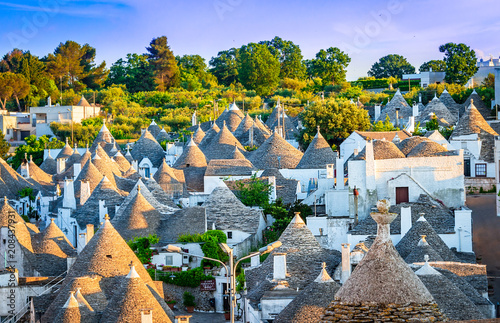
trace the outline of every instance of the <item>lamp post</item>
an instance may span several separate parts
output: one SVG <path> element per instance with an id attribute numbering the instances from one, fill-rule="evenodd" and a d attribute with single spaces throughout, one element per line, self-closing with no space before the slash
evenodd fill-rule
<path id="1" fill-rule="evenodd" d="M 268 253 L 281 246 L 283 244 L 279 241 L 275 242 L 267 245 L 259 249 L 259 251 L 255 252 L 241 258 L 235 263 L 233 255 L 233 249 L 229 247 L 226 243 L 221 243 L 219 244 L 223 251 L 227 253 L 229 257 L 229 271 L 226 264 L 221 261 L 217 259 L 201 256 L 183 252 L 181 248 L 173 245 L 168 245 L 166 251 L 180 253 L 218 262 L 224 267 L 228 276 L 228 282 L 230 297 L 230 311 L 231 323 L 235 323 L 235 316 L 234 314 L 236 306 L 236 283 L 235 278 L 236 270 L 238 266 L 241 261 L 255 256 L 259 256 Z"/>

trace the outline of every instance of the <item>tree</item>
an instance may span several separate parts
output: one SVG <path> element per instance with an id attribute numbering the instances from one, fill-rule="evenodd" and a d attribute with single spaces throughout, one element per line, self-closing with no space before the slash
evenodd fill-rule
<path id="1" fill-rule="evenodd" d="M 258 95 L 263 96 L 270 95 L 276 89 L 279 84 L 280 64 L 278 59 L 272 54 L 270 52 L 266 45 L 251 43 L 240 48 L 240 61 L 238 65 L 239 81 L 248 89 L 256 91 Z"/>
<path id="2" fill-rule="evenodd" d="M 182 87 L 188 90 L 193 90 L 201 88 L 202 86 L 208 88 L 212 87 L 213 85 L 217 85 L 217 79 L 207 70 L 207 66 L 204 59 L 199 55 L 185 55 L 181 57 L 177 56 L 176 59 L 178 62 L 181 74 L 181 87 Z"/>
<path id="3" fill-rule="evenodd" d="M 348 137 L 353 131 L 357 130 L 362 131 L 366 130 L 371 126 L 367 112 L 363 108 L 359 108 L 356 104 L 344 99 L 340 100 L 330 99 L 328 100 L 316 102 L 305 109 L 299 116 L 302 121 L 305 128 L 302 139 L 309 142 L 316 134 L 317 126 L 320 126 L 321 132 L 324 137 L 331 144 L 339 145 L 343 139 Z"/>
<path id="4" fill-rule="evenodd" d="M 415 73 L 415 69 L 403 56 L 395 54 L 390 54 L 379 59 L 379 61 L 373 64 L 371 68 L 368 72 L 368 75 L 378 78 L 396 77 L 401 79 L 403 74 L 410 74 Z"/>
<path id="5" fill-rule="evenodd" d="M 81 45 L 73 41 L 67 41 L 64 43 L 60 43 L 53 53 L 48 55 L 45 59 L 48 71 L 53 78 L 59 81 L 64 89 L 72 88 L 78 91 L 87 87 L 94 89 L 99 88 L 104 82 L 109 72 L 105 69 L 105 61 L 96 67 L 95 60 L 96 50 L 88 44 Z"/>
<path id="6" fill-rule="evenodd" d="M 153 69 L 148 60 L 148 56 L 145 54 L 132 54 L 128 53 L 126 60 L 120 59 L 111 66 L 109 75 L 106 81 L 106 86 L 118 85 L 122 84 L 125 85 L 127 89 L 130 93 L 134 93 L 144 91 L 154 91 L 155 87 L 154 73 Z"/>
<path id="7" fill-rule="evenodd" d="M 23 75 L 19 74 L 15 74 L 10 72 L 5 72 L 7 73 L 3 73 L 3 85 L 6 89 L 4 95 L 8 94 L 10 92 L 12 97 L 15 98 L 19 112 L 21 110 L 20 100 L 27 96 L 30 90 L 30 86 L 26 79 Z M 3 97 L 3 101 L 2 106 L 5 106 L 6 99 L 11 98 L 9 97 Z"/>
<path id="8" fill-rule="evenodd" d="M 306 62 L 308 75 L 311 77 L 318 77 L 322 79 L 324 83 L 328 82 L 331 84 L 339 84 L 345 80 L 346 76 L 346 69 L 351 61 L 350 57 L 346 53 L 335 47 L 329 47 L 326 51 L 322 49 L 317 53 L 315 58 Z"/>
<path id="9" fill-rule="evenodd" d="M 169 88 L 177 86 L 180 80 L 180 72 L 173 52 L 168 45 L 166 36 L 160 36 L 162 37 L 154 38 L 150 43 L 150 47 L 147 47 L 149 62 L 153 67 L 157 89 L 161 91 L 164 91 Z"/>
<path id="10" fill-rule="evenodd" d="M 133 250 L 136 255 L 143 264 L 147 264 L 151 262 L 152 254 L 152 249 L 149 247 L 159 242 L 159 239 L 156 234 L 150 235 L 146 237 L 135 237 L 127 242 L 128 246 Z"/>
<path id="11" fill-rule="evenodd" d="M 300 47 L 291 41 L 284 40 L 277 36 L 270 41 L 263 41 L 258 43 L 268 46 L 269 51 L 279 60 L 280 64 L 280 79 L 288 78 L 301 80 L 305 78 L 306 74 L 306 68 L 303 62 L 303 58 Z"/>
<path id="12" fill-rule="evenodd" d="M 8 100 L 12 97 L 13 92 L 13 88 L 11 87 L 10 80 L 10 72 L 6 72 L 4 73 L 0 73 L 0 103 L 2 107 L 3 110 L 5 110 L 7 101 Z"/>
<path id="13" fill-rule="evenodd" d="M 264 207 L 269 203 L 269 199 L 272 192 L 272 185 L 269 184 L 256 177 L 255 173 L 248 181 L 236 181 L 237 196 L 241 201 L 241 202 L 247 206 L 257 206 Z"/>
<path id="14" fill-rule="evenodd" d="M 9 150 L 11 146 L 5 139 L 5 137 L 2 131 L 0 129 L 0 158 L 4 159 L 6 161 L 9 156 Z"/>
<path id="15" fill-rule="evenodd" d="M 391 131 L 399 130 L 398 128 L 394 127 L 395 126 L 391 123 L 389 115 L 386 115 L 386 118 L 384 122 L 383 122 L 380 120 L 377 122 L 373 124 L 372 131 L 378 132 Z"/>
<path id="16" fill-rule="evenodd" d="M 446 68 L 446 64 L 445 61 L 441 60 L 431 60 L 429 61 L 424 63 L 419 67 L 419 71 L 421 72 L 425 72 L 430 71 L 431 67 L 433 72 L 444 72 Z"/>
<path id="17" fill-rule="evenodd" d="M 489 73 L 487 77 L 483 80 L 482 85 L 483 86 L 485 87 L 494 89 L 495 87 L 495 75 L 493 73 Z"/>
<path id="18" fill-rule="evenodd" d="M 21 165 L 22 161 L 25 157 L 26 153 L 28 157 L 32 156 L 34 162 L 39 166 L 43 161 L 44 149 L 56 149 L 64 147 L 64 143 L 60 141 L 55 138 L 50 138 L 45 135 L 38 138 L 34 135 L 30 135 L 23 140 L 27 143 L 16 148 L 15 153 L 12 162 L 13 168 L 16 169 Z"/>
<path id="19" fill-rule="evenodd" d="M 439 51 L 445 55 L 444 60 L 446 64 L 446 71 L 445 82 L 450 83 L 465 84 L 478 70 L 475 51 L 470 49 L 470 47 L 462 43 L 459 44 L 451 43 L 452 42 L 439 46 Z"/>
<path id="20" fill-rule="evenodd" d="M 233 48 L 227 50 L 218 52 L 217 56 L 210 59 L 209 64 L 211 66 L 210 71 L 217 79 L 219 83 L 225 86 L 228 86 L 237 82 L 238 78 L 238 74 L 237 61 L 239 57 L 239 49 Z"/>

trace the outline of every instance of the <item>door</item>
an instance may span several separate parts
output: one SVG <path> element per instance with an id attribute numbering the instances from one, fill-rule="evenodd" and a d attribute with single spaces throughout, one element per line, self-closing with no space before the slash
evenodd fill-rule
<path id="1" fill-rule="evenodd" d="M 405 202 L 409 202 L 409 191 L 408 187 L 396 187 L 396 204 L 405 203 Z"/>
<path id="2" fill-rule="evenodd" d="M 471 175 L 471 162 L 470 158 L 464 158 L 464 174 L 466 177 L 470 177 Z"/>

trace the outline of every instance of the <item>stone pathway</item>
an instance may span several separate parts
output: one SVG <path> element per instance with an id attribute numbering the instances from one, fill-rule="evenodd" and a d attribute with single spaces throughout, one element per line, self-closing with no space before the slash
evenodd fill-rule
<path id="1" fill-rule="evenodd" d="M 174 309 L 173 311 L 175 316 L 182 315 L 192 315 L 189 322 L 192 323 L 225 323 L 230 322 L 225 320 L 224 314 L 220 313 L 212 313 L 198 312 L 188 313 L 183 309 Z"/>

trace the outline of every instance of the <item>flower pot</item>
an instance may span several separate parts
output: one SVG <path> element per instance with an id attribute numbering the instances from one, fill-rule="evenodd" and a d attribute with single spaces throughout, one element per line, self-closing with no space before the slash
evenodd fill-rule
<path id="1" fill-rule="evenodd" d="M 188 313 L 193 313 L 194 311 L 194 306 L 186 306 L 186 309 Z"/>
<path id="2" fill-rule="evenodd" d="M 229 321 L 230 319 L 230 313 L 229 312 L 225 312 L 224 314 L 225 320 Z"/>
<path id="3" fill-rule="evenodd" d="M 167 303 L 167 304 L 171 310 L 173 310 L 175 305 L 174 303 Z"/>

